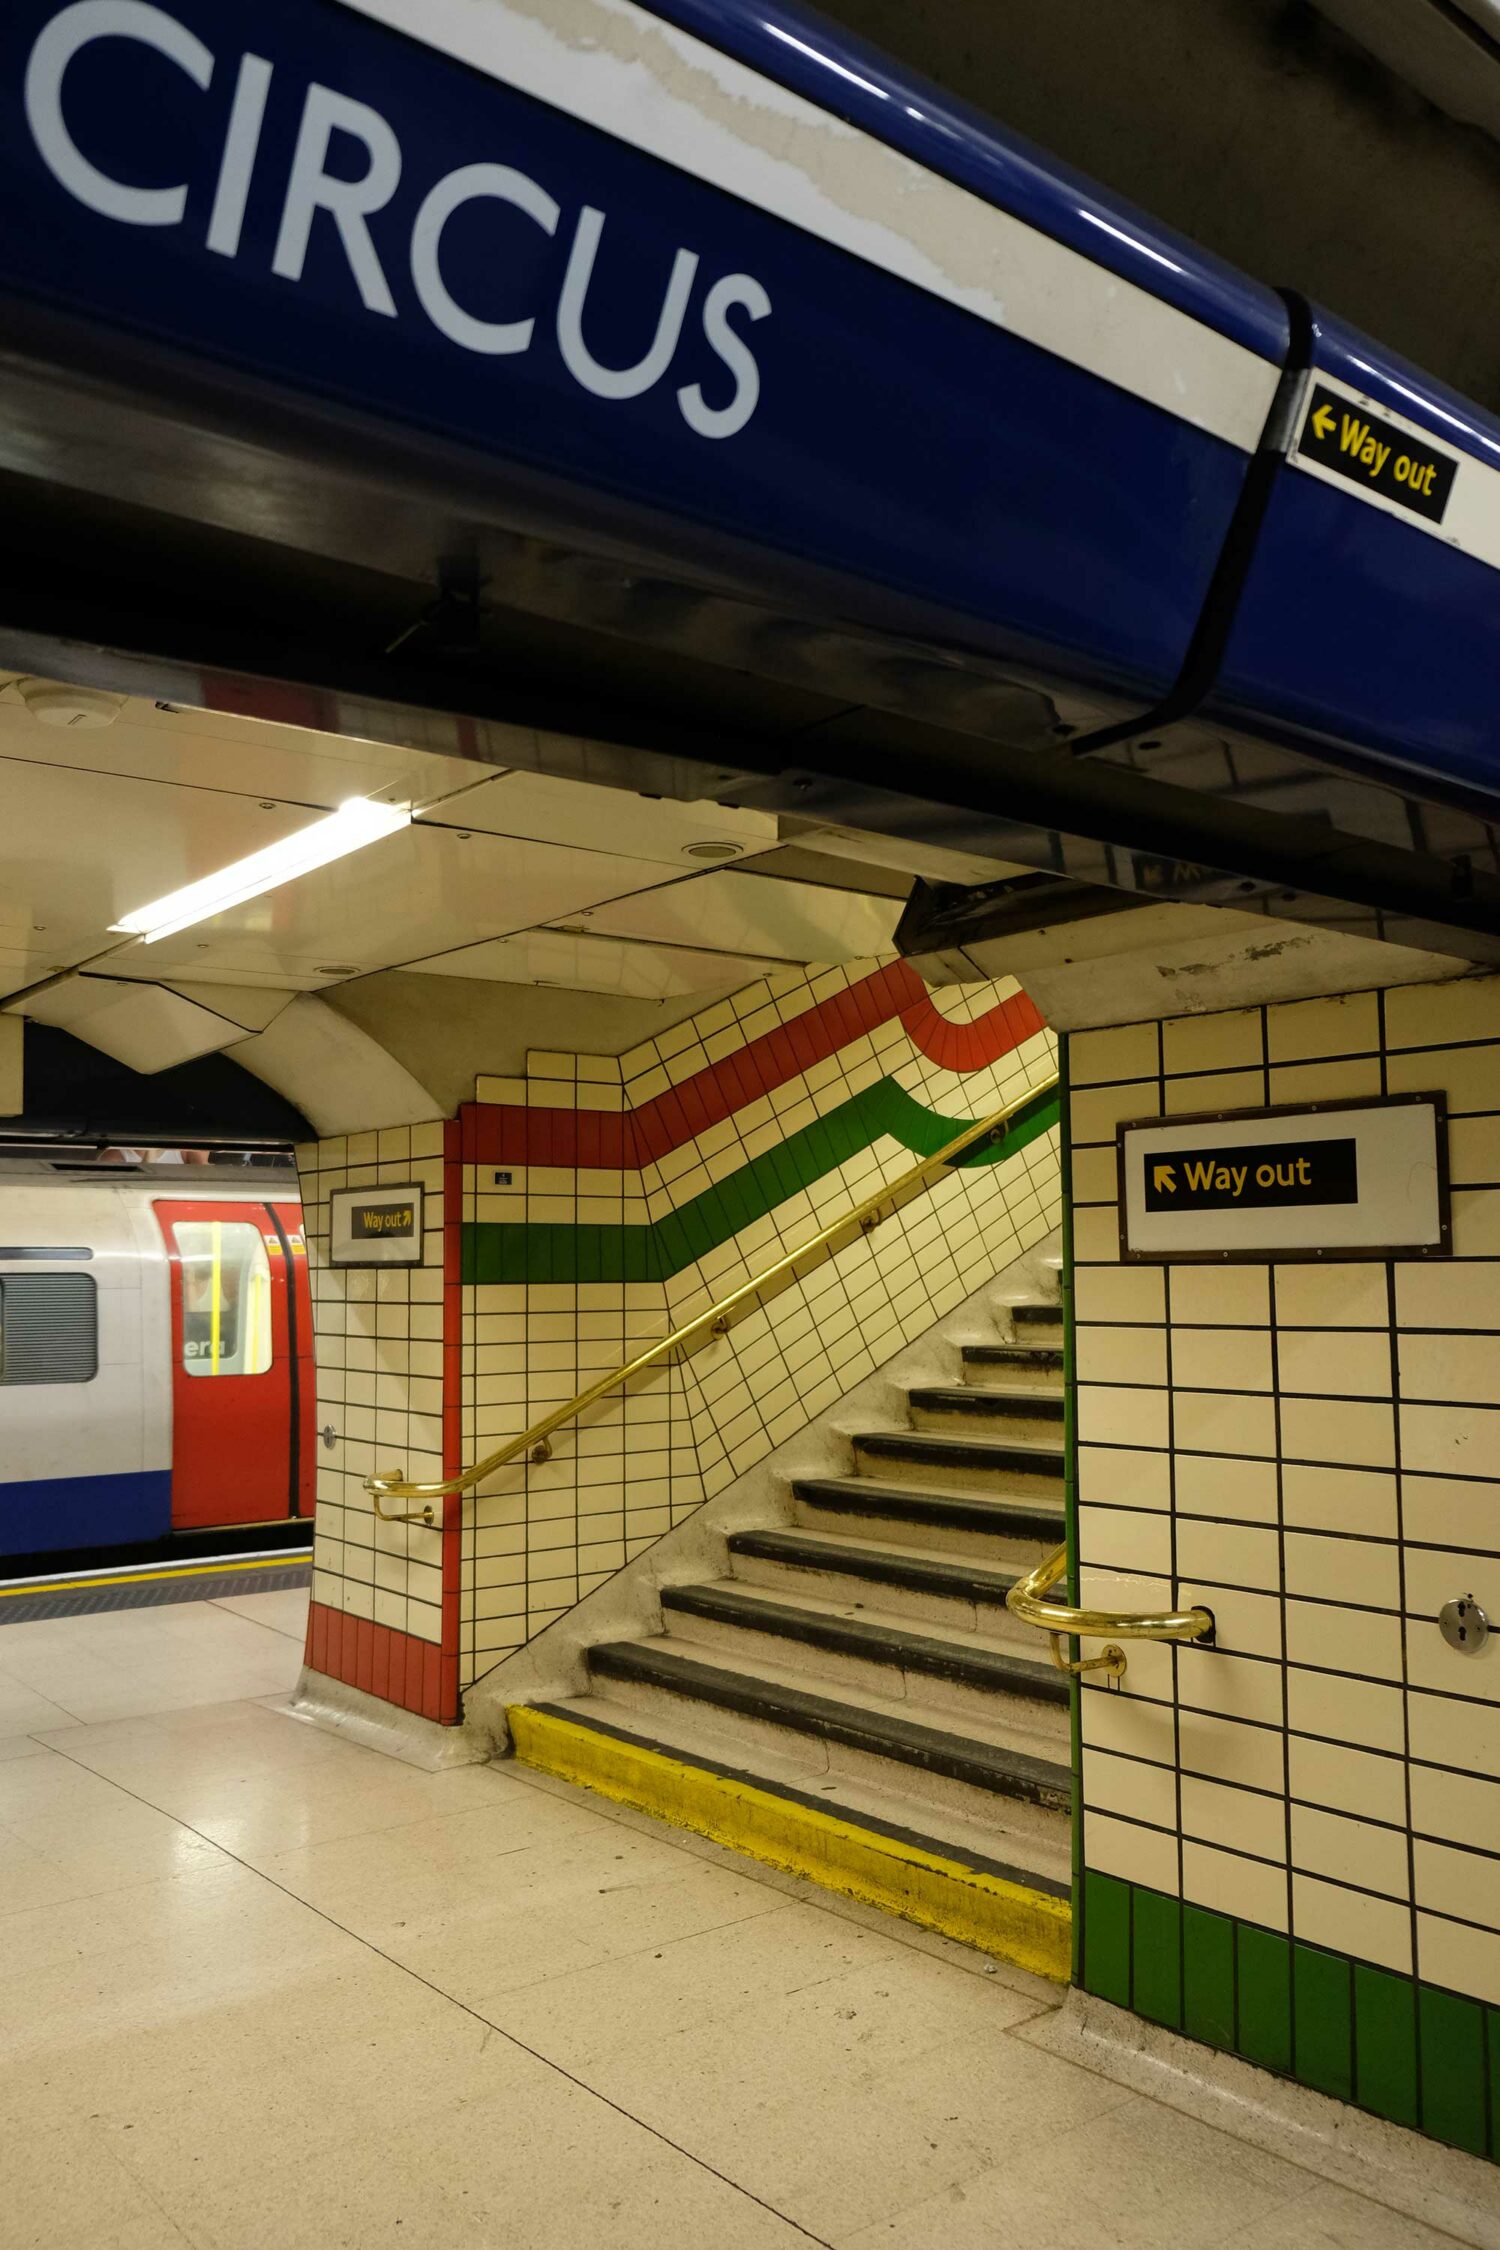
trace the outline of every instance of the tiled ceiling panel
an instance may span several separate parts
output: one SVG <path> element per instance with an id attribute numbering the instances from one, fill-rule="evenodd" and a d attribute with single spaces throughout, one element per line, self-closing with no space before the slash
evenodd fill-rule
<path id="1" fill-rule="evenodd" d="M 888 950 L 901 909 L 900 900 L 723 870 L 594 909 L 583 918 L 589 933 L 804 962 L 831 962 L 868 957 Z"/>
<path id="2" fill-rule="evenodd" d="M 620 853 L 687 872 L 709 860 L 691 856 L 697 846 L 722 847 L 724 858 L 761 851 L 777 844 L 778 831 L 775 816 L 695 803 L 644 797 L 631 792 L 515 771 L 480 783 L 433 807 L 428 818 L 445 825 L 519 837 L 565 840 L 583 849 Z"/>
<path id="3" fill-rule="evenodd" d="M 656 876 L 639 861 L 551 844 L 421 826 L 412 828 L 150 947 L 156 973 L 212 981 L 223 975 L 247 972 L 268 983 L 317 984 L 331 975 L 359 973 L 426 960 L 465 944 L 576 914 Z"/>
<path id="4" fill-rule="evenodd" d="M 26 967 L 9 988 L 114 943 L 109 926 L 128 912 L 308 825 L 308 810 L 207 790 L 172 788 L 146 781 L 68 770 L 44 764 L 0 762 L 0 954 L 21 955 Z"/>
<path id="5" fill-rule="evenodd" d="M 108 727 L 75 730 L 39 724 L 12 687 L 0 689 L 0 759 L 282 801 L 305 808 L 330 809 L 349 797 L 377 794 L 432 799 L 485 777 L 492 769 L 420 750 L 337 736 L 225 714 L 161 707 L 133 698 Z"/>

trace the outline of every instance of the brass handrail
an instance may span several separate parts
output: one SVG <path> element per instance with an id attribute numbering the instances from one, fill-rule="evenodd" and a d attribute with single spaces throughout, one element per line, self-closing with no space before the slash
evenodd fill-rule
<path id="1" fill-rule="evenodd" d="M 433 1502 L 466 1492 L 521 1455 L 533 1466 L 550 1459 L 553 1434 L 634 1377 L 675 1352 L 685 1356 L 710 1340 L 725 1335 L 741 1315 L 796 1281 L 920 1193 L 958 1158 L 999 1137 L 1016 1113 L 1037 1103 L 1058 1087 L 1055 1074 L 1001 1110 L 975 1124 L 751 1280 L 595 1383 L 472 1467 L 440 1480 L 407 1483 L 397 1469 L 364 1480 L 379 1518 L 389 1522 L 434 1522 Z M 382 1508 L 382 1499 L 416 1500 L 426 1505 L 404 1513 Z"/>
<path id="2" fill-rule="evenodd" d="M 1054 1663 L 1066 1673 L 1102 1670 L 1118 1681 L 1126 1669 L 1125 1651 L 1112 1642 L 1099 1657 L 1069 1662 L 1061 1651 L 1063 1637 L 1129 1638 L 1181 1642 L 1213 1639 L 1216 1623 L 1212 1611 L 1198 1605 L 1184 1611 L 1148 1612 L 1117 1612 L 1073 1607 L 1045 1598 L 1067 1571 L 1067 1550 L 1064 1544 L 1012 1586 L 1006 1596 L 1007 1607 L 1016 1618 L 1049 1634 Z"/>

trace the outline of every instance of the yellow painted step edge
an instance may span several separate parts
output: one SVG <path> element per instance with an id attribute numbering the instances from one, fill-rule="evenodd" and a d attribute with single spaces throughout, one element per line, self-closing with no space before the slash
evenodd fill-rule
<path id="1" fill-rule="evenodd" d="M 647 1746 L 623 1741 L 554 1713 L 517 1705 L 505 1713 L 517 1759 L 852 1898 L 887 1911 L 1056 1981 L 1068 1981 L 1071 1963 L 1070 1902 L 887 1835 Z"/>

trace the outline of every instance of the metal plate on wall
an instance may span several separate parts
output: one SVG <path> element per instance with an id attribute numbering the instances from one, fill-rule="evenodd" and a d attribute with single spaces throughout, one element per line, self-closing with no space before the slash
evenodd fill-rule
<path id="1" fill-rule="evenodd" d="M 1121 1258 L 1147 1262 L 1342 1259 L 1447 1255 L 1451 1249 L 1445 1096 L 1436 1093 L 1401 1095 L 1371 1102 L 1330 1103 L 1152 1119 L 1122 1124 L 1118 1130 Z"/>

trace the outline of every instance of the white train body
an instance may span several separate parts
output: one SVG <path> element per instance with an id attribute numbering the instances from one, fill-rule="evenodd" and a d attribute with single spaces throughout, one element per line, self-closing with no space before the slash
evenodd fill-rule
<path id="1" fill-rule="evenodd" d="M 52 1163 L 12 1163 L 0 1168 L 0 1556 L 36 1555 L 164 1541 L 177 1531 L 280 1520 L 311 1512 L 311 1312 L 295 1178 L 289 1171 L 228 1166 L 61 1169 Z"/>

